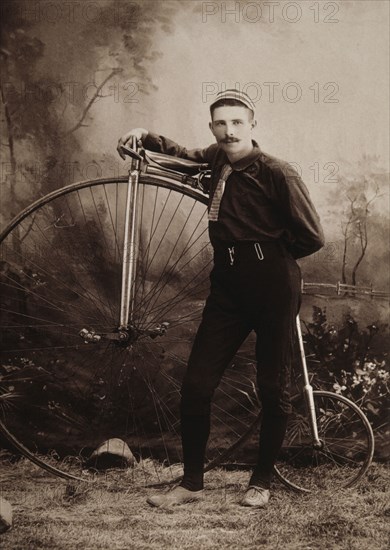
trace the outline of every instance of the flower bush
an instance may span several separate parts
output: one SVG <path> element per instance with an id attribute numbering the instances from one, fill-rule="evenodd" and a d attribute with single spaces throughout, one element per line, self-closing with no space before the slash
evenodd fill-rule
<path id="1" fill-rule="evenodd" d="M 313 377 L 312 384 L 317 388 L 325 389 L 346 396 L 355 402 L 364 411 L 374 428 L 384 433 L 388 422 L 388 411 L 390 391 L 390 375 L 388 357 L 386 346 L 386 326 L 380 326 L 374 323 L 361 330 L 351 315 L 347 314 L 340 328 L 328 323 L 325 309 L 313 306 L 312 322 L 305 323 L 307 333 L 304 336 L 309 370 Z"/>

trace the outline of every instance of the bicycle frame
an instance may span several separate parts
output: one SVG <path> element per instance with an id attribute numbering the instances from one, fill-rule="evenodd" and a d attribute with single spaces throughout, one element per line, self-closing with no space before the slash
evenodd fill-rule
<path id="1" fill-rule="evenodd" d="M 5 357 L 12 355 L 12 361 L 24 360 L 25 353 L 33 352 L 31 378 L 43 392 L 42 416 L 32 409 L 31 438 L 24 435 L 26 420 L 23 413 L 29 408 L 29 370 L 25 377 L 15 379 L 22 407 L 14 407 L 11 416 L 4 408 L 0 421 L 0 430 L 22 454 L 54 474 L 69 479 L 84 480 L 68 472 L 66 464 L 54 467 L 36 454 L 40 444 L 51 444 L 50 434 L 40 428 L 49 425 L 55 427 L 60 418 L 72 423 L 73 416 L 67 413 L 71 398 L 87 406 L 96 389 L 87 387 L 84 393 L 74 379 L 80 366 L 83 380 L 98 381 L 105 393 L 95 392 L 99 399 L 109 398 L 107 407 L 92 402 L 90 411 L 95 414 L 97 405 L 102 411 L 102 433 L 107 436 L 106 426 L 119 433 L 112 410 L 124 411 L 122 419 L 122 433 L 132 441 L 142 458 L 145 445 L 149 458 L 150 447 L 147 441 L 149 426 L 142 426 L 146 409 L 159 428 L 165 451 L 164 463 L 180 462 L 177 397 L 182 369 L 186 363 L 196 322 L 207 287 L 207 268 L 211 260 L 210 254 L 195 266 L 197 279 L 190 290 L 196 292 L 182 303 L 181 296 L 194 272 L 189 268 L 179 285 L 170 287 L 172 269 L 186 267 L 189 261 L 195 261 L 208 244 L 200 241 L 206 231 L 206 189 L 208 185 L 209 166 L 146 151 L 133 141 L 131 148 L 125 150 L 131 161 L 128 176 L 76 182 L 40 198 L 15 217 L 0 236 L 1 252 L 13 251 L 16 241 L 24 246 L 10 262 L 10 274 L 5 270 L 1 284 L 14 290 L 2 305 L 4 327 L 11 336 Z M 297 315 L 296 324 L 304 386 L 292 399 L 293 412 L 280 463 L 274 470 L 278 478 L 289 487 L 300 492 L 307 492 L 334 484 L 333 472 L 342 479 L 343 487 L 352 486 L 368 470 L 374 451 L 374 437 L 369 422 L 358 406 L 344 396 L 327 391 L 313 390 L 307 369 L 300 320 Z M 205 470 L 220 465 L 245 443 L 252 444 L 251 439 L 261 420 L 253 374 L 253 361 L 245 361 L 243 372 L 236 368 L 235 376 L 227 378 L 218 402 L 227 415 L 215 414 L 213 427 L 218 435 L 221 422 L 227 431 L 226 443 L 216 436 Z M 154 219 L 155 208 L 161 215 L 167 205 L 168 214 L 162 225 L 171 224 L 171 232 L 161 248 L 166 229 L 157 228 Z M 74 208 L 78 224 L 58 226 L 53 216 L 61 216 Z M 159 256 L 154 274 L 146 278 L 149 244 Z M 99 237 L 110 254 L 83 255 L 95 241 Z M 69 384 L 64 400 L 53 408 L 49 399 L 56 398 L 60 383 Z M 42 377 L 42 363 L 45 367 L 45 375 L 53 384 L 53 398 L 46 393 L 47 386 L 40 388 Z M 193 211 L 192 227 L 179 243 L 175 219 L 183 231 Z M 236 417 L 243 425 L 242 431 L 230 424 L 231 406 L 239 406 Z M 156 469 L 156 478 L 163 484 L 177 482 L 175 471 L 169 473 L 170 481 Z M 90 353 L 73 340 L 78 333 L 87 344 L 97 348 Z M 77 444 L 84 427 L 77 415 L 74 424 Z M 25 266 L 32 267 L 44 284 L 37 286 Z M 146 380 L 145 402 L 137 384 L 123 384 L 128 380 L 143 384 Z M 69 260 L 69 269 L 62 269 L 61 246 Z M 110 400 L 119 395 L 121 407 L 112 409 Z M 102 277 L 97 260 L 109 261 Z M 161 445 L 157 445 L 154 458 L 162 461 Z M 45 255 L 35 253 L 35 246 L 42 242 Z M 177 247 L 182 249 L 178 260 L 171 254 Z M 197 295 L 199 279 L 202 285 L 200 299 L 192 299 Z M 18 432 L 27 440 L 27 447 L 17 439 Z M 302 466 L 314 467 L 313 478 Z M 23 300 L 29 307 L 21 312 L 19 304 Z M 183 256 L 195 243 L 189 259 Z M 330 473 L 323 486 L 323 471 Z M 172 418 L 165 413 L 171 406 L 172 398 Z M 108 206 L 100 215 L 99 204 Z M 85 424 L 87 438 L 91 436 L 89 426 Z M 172 336 L 157 338 L 172 330 Z M 51 360 L 58 355 L 62 356 L 60 362 Z M 148 367 L 153 373 L 153 381 L 148 376 Z M 64 228 L 74 228 L 66 236 Z M 177 204 L 182 206 L 176 218 Z M 134 408 L 135 398 L 142 399 Z M 147 297 L 156 289 L 151 301 Z M 58 377 L 59 367 L 64 374 Z M 53 258 L 48 257 L 53 247 Z M 116 245 L 112 255 L 112 242 Z"/>

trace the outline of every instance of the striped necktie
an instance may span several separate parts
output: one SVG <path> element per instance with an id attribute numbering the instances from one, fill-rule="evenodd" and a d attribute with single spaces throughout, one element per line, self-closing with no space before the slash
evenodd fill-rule
<path id="1" fill-rule="evenodd" d="M 208 216 L 209 221 L 217 221 L 219 212 L 220 205 L 223 195 L 226 181 L 230 174 L 232 173 L 233 169 L 230 164 L 225 164 L 222 169 L 219 181 L 218 181 L 212 200 Z"/>

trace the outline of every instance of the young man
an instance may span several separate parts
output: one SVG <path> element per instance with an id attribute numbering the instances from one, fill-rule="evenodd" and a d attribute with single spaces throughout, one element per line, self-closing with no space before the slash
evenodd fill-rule
<path id="1" fill-rule="evenodd" d="M 205 149 L 187 150 L 170 140 L 139 128 L 130 131 L 119 140 L 118 149 L 134 135 L 141 140 L 146 149 L 210 164 L 212 172 L 209 205 L 209 233 L 214 252 L 214 265 L 211 275 L 211 288 L 191 353 L 181 389 L 181 427 L 184 463 L 184 476 L 180 486 L 165 494 L 151 496 L 148 501 L 154 507 L 203 499 L 203 470 L 205 450 L 210 430 L 210 408 L 212 396 L 225 370 L 240 346 L 253 329 L 256 333 L 257 382 L 263 409 L 263 417 L 260 432 L 258 460 L 242 502 L 245 506 L 260 507 L 267 505 L 273 467 L 283 441 L 290 411 L 289 393 L 291 350 L 294 337 L 296 316 L 300 307 L 301 277 L 296 259 L 313 253 L 323 246 L 324 240 L 319 218 L 311 202 L 306 187 L 290 165 L 263 152 L 251 137 L 256 124 L 254 104 L 244 92 L 229 90 L 218 94 L 210 107 L 211 119 L 209 126 L 217 142 Z"/>

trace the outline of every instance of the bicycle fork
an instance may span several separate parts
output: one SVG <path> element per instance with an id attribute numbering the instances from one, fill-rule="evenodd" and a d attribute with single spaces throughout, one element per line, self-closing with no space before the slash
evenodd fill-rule
<path id="1" fill-rule="evenodd" d="M 309 416 L 310 428 L 313 440 L 313 447 L 318 450 L 322 448 L 322 443 L 319 438 L 316 415 L 313 393 L 313 388 L 310 383 L 307 366 L 303 341 L 300 319 L 299 315 L 297 315 L 296 320 L 297 335 L 298 339 L 301 362 L 302 369 L 304 380 L 304 385 L 303 392 Z"/>
<path id="2" fill-rule="evenodd" d="M 135 327 L 135 321 L 134 317 L 135 311 L 137 267 L 140 237 L 140 229 L 138 211 L 139 189 L 139 176 L 141 169 L 141 165 L 142 157 L 138 151 L 136 138 L 134 137 L 131 145 L 131 149 L 124 148 L 124 151 L 131 157 L 132 161 L 129 177 L 126 200 L 125 220 L 123 249 L 120 316 L 118 332 L 119 338 L 124 343 L 137 338 L 140 333 L 145 334 L 152 338 L 164 335 L 169 327 L 169 322 L 162 322 L 150 327 L 141 329 Z M 107 336 L 112 339 L 117 339 L 117 334 Z"/>
<path id="3" fill-rule="evenodd" d="M 137 277 L 137 266 L 139 250 L 140 232 L 138 211 L 139 193 L 139 175 L 141 171 L 141 163 L 143 159 L 139 152 L 136 137 L 132 138 L 131 148 L 122 145 L 123 153 L 131 157 L 131 167 L 129 171 L 129 175 L 126 198 L 122 259 L 121 294 L 119 316 L 119 326 L 114 332 L 98 333 L 91 329 L 83 328 L 79 333 L 86 343 L 98 342 L 102 339 L 113 341 L 126 346 L 135 341 L 141 334 L 154 338 L 165 334 L 169 326 L 169 322 L 161 322 L 152 327 L 142 328 L 136 326 L 134 315 L 135 311 L 136 293 L 135 285 Z"/>
<path id="4" fill-rule="evenodd" d="M 135 292 L 134 288 L 136 269 L 139 235 L 137 219 L 138 186 L 139 170 L 139 160 L 132 159 L 132 168 L 129 174 L 129 180 L 127 190 L 125 220 L 122 268 L 121 299 L 120 306 L 120 323 L 119 330 L 123 329 L 127 329 L 131 322 L 134 309 Z"/>
<path id="5" fill-rule="evenodd" d="M 140 160 L 133 155 L 127 188 L 124 231 L 122 257 L 121 299 L 120 300 L 119 323 L 118 329 L 113 332 L 101 333 L 97 333 L 92 329 L 84 328 L 80 330 L 79 334 L 86 343 L 94 343 L 99 342 L 103 338 L 107 340 L 114 341 L 126 345 L 135 338 L 137 337 L 137 332 L 134 328 L 133 323 L 133 319 L 135 300 L 135 289 L 137 254 L 139 246 L 139 234 L 137 210 L 138 196 L 138 184 L 140 165 Z M 163 327 L 158 327 L 159 333 L 165 332 L 165 326 Z"/>

